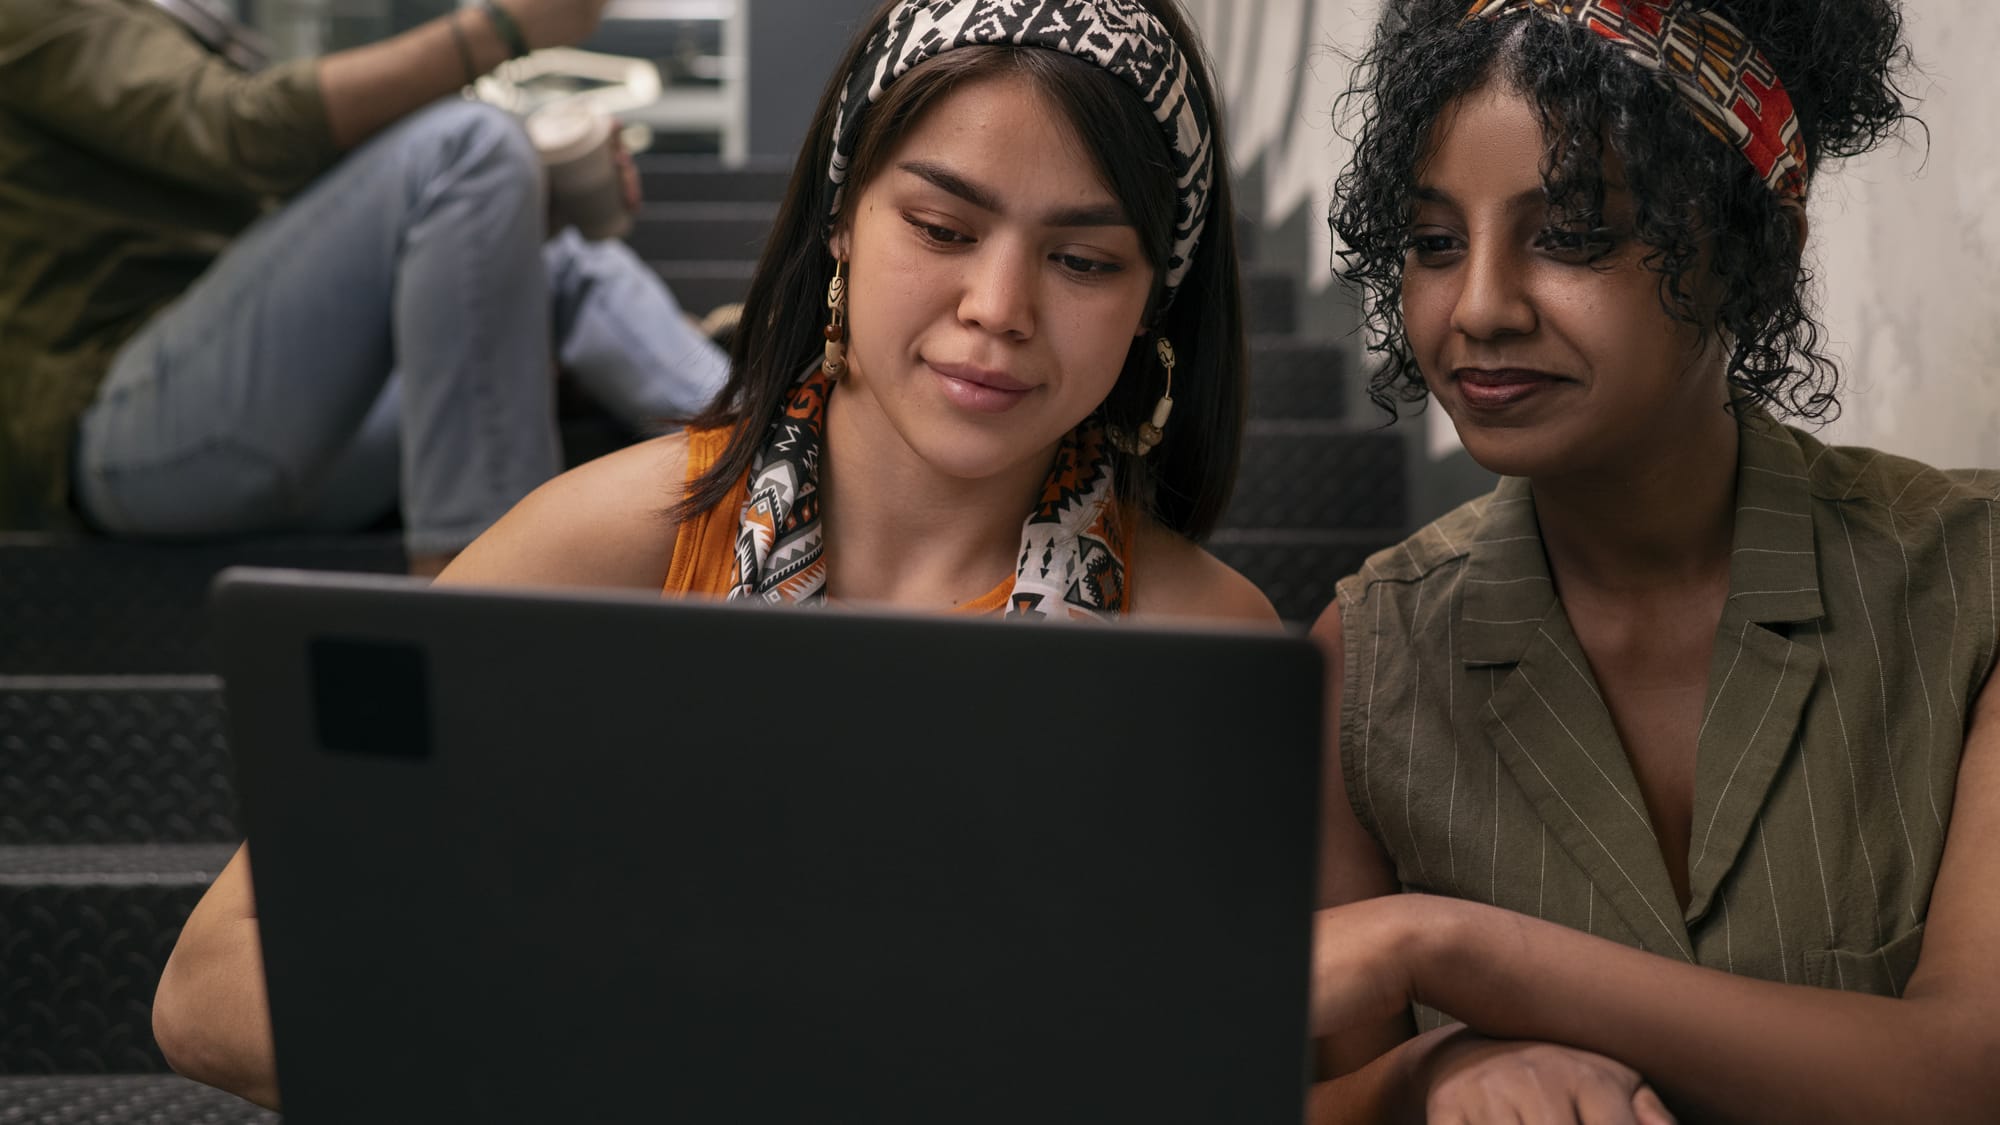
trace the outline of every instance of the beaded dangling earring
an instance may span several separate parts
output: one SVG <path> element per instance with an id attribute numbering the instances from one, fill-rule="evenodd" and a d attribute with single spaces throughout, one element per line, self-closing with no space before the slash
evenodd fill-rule
<path id="1" fill-rule="evenodd" d="M 1156 402 L 1150 421 L 1141 424 L 1136 438 L 1128 432 L 1114 428 L 1110 433 L 1112 444 L 1121 451 L 1143 457 L 1149 454 L 1161 441 L 1173 406 L 1172 391 L 1172 378 L 1177 359 L 1172 345 L 1164 336 L 1157 340 L 1156 350 L 1166 376 L 1166 389 Z"/>
<path id="2" fill-rule="evenodd" d="M 829 310 L 829 320 L 823 331 L 825 345 L 822 372 L 829 380 L 838 381 L 848 370 L 845 356 L 846 286 L 844 275 L 844 259 L 836 258 L 836 271 L 828 286 L 827 303 Z"/>

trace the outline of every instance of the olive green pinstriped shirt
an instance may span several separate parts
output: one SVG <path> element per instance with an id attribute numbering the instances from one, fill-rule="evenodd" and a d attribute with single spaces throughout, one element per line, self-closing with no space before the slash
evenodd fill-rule
<path id="1" fill-rule="evenodd" d="M 1941 855 L 1972 701 L 1996 658 L 1995 508 L 2000 472 L 1944 472 L 1872 450 L 1833 447 L 1752 414 L 1741 428 L 1731 589 L 1713 650 L 1697 760 L 1688 908 L 1679 908 L 1632 770 L 1550 578 L 1527 481 L 1511 479 L 1374 558 L 1338 586 L 1347 660 L 1341 740 L 1344 773 L 1354 811 L 1391 858 L 1403 888 L 1487 902 L 1668 956 L 1769 980 L 1895 995 L 1912 972 Z"/>
<path id="2" fill-rule="evenodd" d="M 315 63 L 307 59 L 247 75 L 207 53 L 180 25 L 145 0 L 0 0 L 0 528 L 48 524 L 63 513 L 70 432 L 124 340 L 193 282 L 241 229 L 261 213 L 267 198 L 294 193 L 339 156 L 323 112 Z"/>

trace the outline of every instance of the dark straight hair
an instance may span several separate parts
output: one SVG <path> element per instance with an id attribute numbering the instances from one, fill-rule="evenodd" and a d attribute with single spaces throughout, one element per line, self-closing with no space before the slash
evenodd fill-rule
<path id="1" fill-rule="evenodd" d="M 1214 169 L 1207 222 L 1182 285 L 1165 311 L 1157 309 L 1172 243 L 1176 197 L 1173 166 L 1162 129 L 1136 93 L 1121 79 L 1086 61 L 1049 49 L 1003 45 L 962 47 L 937 56 L 900 77 L 867 112 L 849 171 L 846 205 L 851 206 L 897 141 L 929 107 L 969 81 L 1001 73 L 1026 77 L 1062 112 L 1136 227 L 1156 279 L 1146 335 L 1134 340 L 1120 377 L 1101 408 L 1106 424 L 1134 433 L 1148 419 L 1165 385 L 1152 337 L 1163 334 L 1176 349 L 1175 409 L 1165 438 L 1149 458 L 1118 454 L 1117 495 L 1176 532 L 1197 540 L 1211 532 L 1234 487 L 1246 408 L 1247 371 L 1232 197 L 1219 102 L 1205 54 L 1175 0 L 1142 0 L 1172 34 L 1210 110 Z M 716 506 L 746 472 L 802 372 L 822 351 L 826 292 L 834 271 L 827 243 L 833 189 L 826 179 L 840 94 L 866 46 L 899 0 L 887 0 L 856 36 L 826 86 L 749 289 L 731 351 L 731 377 L 713 405 L 688 423 L 697 428 L 735 427 L 716 464 L 693 481 L 672 515 L 683 520 Z"/>

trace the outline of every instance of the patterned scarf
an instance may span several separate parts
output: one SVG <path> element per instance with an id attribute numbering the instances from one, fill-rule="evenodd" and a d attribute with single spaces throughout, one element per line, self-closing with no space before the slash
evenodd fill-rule
<path id="1" fill-rule="evenodd" d="M 1735 25 L 1722 16 L 1682 0 L 1475 0 L 1465 19 L 1493 19 L 1521 11 L 1584 27 L 1617 47 L 1638 64 L 1665 77 L 1706 129 L 1743 153 L 1770 189 L 1787 200 L 1804 201 L 1807 187 L 1807 158 L 1791 98 L 1768 60 Z"/>
<path id="2" fill-rule="evenodd" d="M 1126 563 L 1118 552 L 1124 540 L 1121 511 L 1115 493 L 1113 452 L 1104 427 L 1094 415 L 1062 438 L 1039 502 L 1023 524 L 1021 546 L 1006 618 L 1028 620 L 1110 620 L 1126 612 Z M 735 557 L 736 581 L 726 598 L 773 604 L 820 605 L 826 601 L 827 568 L 821 519 L 819 483 L 827 403 L 835 384 L 816 366 L 796 387 L 783 412 L 771 425 L 749 471 L 748 494 L 740 515 Z"/>
<path id="3" fill-rule="evenodd" d="M 1056 50 L 1094 64 L 1131 85 L 1159 124 L 1175 169 L 1177 188 L 1176 226 L 1159 308 L 1167 307 L 1187 273 L 1207 215 L 1213 175 L 1212 128 L 1207 105 L 1178 45 L 1158 18 L 1134 0 L 906 0 L 892 11 L 867 45 L 842 92 L 828 174 L 833 190 L 829 222 L 838 221 L 849 170 L 866 112 L 898 77 L 937 55 L 964 46 L 1000 44 Z"/>

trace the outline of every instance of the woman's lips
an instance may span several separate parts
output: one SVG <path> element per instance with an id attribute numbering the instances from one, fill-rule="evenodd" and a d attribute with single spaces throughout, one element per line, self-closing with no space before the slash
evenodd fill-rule
<path id="1" fill-rule="evenodd" d="M 1491 369 L 1459 368 L 1453 374 L 1462 398 L 1472 408 L 1484 410 L 1498 410 L 1515 405 L 1546 389 L 1558 381 L 1558 377 L 1547 373 L 1526 369 Z"/>
<path id="2" fill-rule="evenodd" d="M 1001 372 L 969 365 L 929 363 L 929 367 L 938 377 L 945 394 L 953 403 L 966 410 L 981 413 L 1002 413 L 1022 403 L 1035 388 Z"/>

